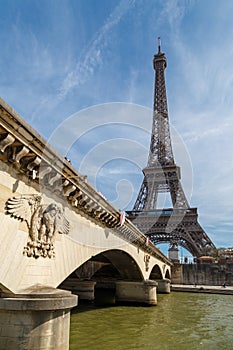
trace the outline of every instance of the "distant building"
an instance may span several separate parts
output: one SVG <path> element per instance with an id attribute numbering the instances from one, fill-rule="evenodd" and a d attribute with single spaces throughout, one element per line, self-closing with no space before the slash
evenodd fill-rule
<path id="1" fill-rule="evenodd" d="M 219 260 L 220 263 L 233 262 L 233 248 L 221 248 L 218 250 Z"/>
<path id="2" fill-rule="evenodd" d="M 202 256 L 196 259 L 197 261 L 197 263 L 202 264 L 208 264 L 213 263 L 215 262 L 215 258 L 214 258 L 211 256 Z"/>

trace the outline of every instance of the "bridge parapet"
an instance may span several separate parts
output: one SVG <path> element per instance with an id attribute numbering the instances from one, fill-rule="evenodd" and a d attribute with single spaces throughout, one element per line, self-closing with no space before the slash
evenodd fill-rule
<path id="1" fill-rule="evenodd" d="M 148 242 L 147 237 L 143 234 L 126 218 L 123 225 L 120 224 L 120 219 L 121 213 L 112 206 L 92 185 L 87 182 L 85 177 L 80 174 L 65 157 L 62 156 L 50 145 L 29 125 L 4 101 L 0 98 L 0 160 L 13 167 L 19 175 L 24 175 L 30 180 L 30 186 L 34 186 L 37 190 L 41 191 L 45 188 L 59 196 L 64 198 L 74 211 L 103 226 L 111 229 L 113 233 L 130 243 L 139 247 L 147 253 L 162 261 L 170 266 L 172 265 L 171 261 L 167 258 L 153 245 Z"/>

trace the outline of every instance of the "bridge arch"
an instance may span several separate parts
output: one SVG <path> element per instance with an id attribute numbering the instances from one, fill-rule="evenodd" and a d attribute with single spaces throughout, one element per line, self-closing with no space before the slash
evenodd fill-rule
<path id="1" fill-rule="evenodd" d="M 137 281 L 141 281 L 144 279 L 143 274 L 139 266 L 133 257 L 128 253 L 122 250 L 118 249 L 110 249 L 97 254 L 91 257 L 79 266 L 69 275 L 65 279 L 60 285 L 64 285 L 66 280 L 71 278 L 79 280 L 92 280 L 96 281 L 100 279 L 121 280 Z"/>
<path id="2" fill-rule="evenodd" d="M 154 280 L 163 279 L 163 274 L 161 268 L 160 269 L 159 265 L 155 264 L 151 271 L 149 279 Z"/>
<path id="3" fill-rule="evenodd" d="M 79 299 L 95 300 L 95 303 L 115 303 L 116 287 L 116 283 L 119 281 L 123 281 L 131 283 L 136 282 L 142 283 L 144 280 L 143 272 L 132 255 L 120 249 L 112 249 L 108 250 L 105 250 L 91 257 L 78 267 L 69 275 L 65 279 L 58 287 L 58 288 L 71 291 L 73 293 L 79 295 Z"/>
<path id="4" fill-rule="evenodd" d="M 128 253 L 122 250 L 118 249 L 110 249 L 112 250 L 108 250 L 101 253 L 97 256 L 94 258 L 98 259 L 99 256 L 103 256 L 110 261 L 110 262 L 113 266 L 119 273 L 122 279 L 127 280 L 143 280 L 143 275 L 141 270 L 139 266 L 133 257 Z"/>
<path id="5" fill-rule="evenodd" d="M 166 268 L 165 278 L 170 279 L 171 279 L 171 274 L 169 270 L 167 269 Z"/>

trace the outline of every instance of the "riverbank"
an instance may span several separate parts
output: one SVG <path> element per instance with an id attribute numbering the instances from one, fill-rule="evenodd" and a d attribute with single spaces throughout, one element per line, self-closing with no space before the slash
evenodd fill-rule
<path id="1" fill-rule="evenodd" d="M 174 292 L 184 292 L 201 293 L 218 294 L 233 295 L 233 286 L 225 286 L 227 287 L 219 286 L 199 285 L 184 285 L 172 284 L 171 287 L 171 291 Z"/>

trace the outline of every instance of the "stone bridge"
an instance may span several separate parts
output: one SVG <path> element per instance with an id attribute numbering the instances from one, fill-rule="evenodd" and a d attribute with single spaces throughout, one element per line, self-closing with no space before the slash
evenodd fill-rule
<path id="1" fill-rule="evenodd" d="M 169 293 L 170 289 L 171 263 L 122 213 L 117 210 L 79 174 L 72 164 L 58 153 L 9 106 L 0 99 L 0 215 L 1 219 L 0 274 L 0 349 L 68 349 L 70 309 L 77 304 L 77 297 L 92 300 L 105 289 L 105 295 L 112 295 L 112 299 L 121 302 L 137 302 L 153 305 L 157 304 L 156 291 Z"/>

